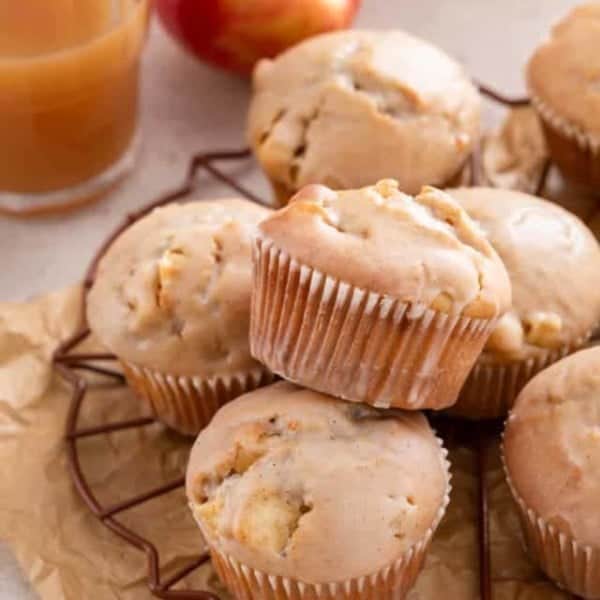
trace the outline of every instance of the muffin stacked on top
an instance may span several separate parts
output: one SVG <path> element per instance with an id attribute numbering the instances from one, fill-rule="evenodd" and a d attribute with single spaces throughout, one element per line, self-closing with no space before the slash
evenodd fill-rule
<path id="1" fill-rule="evenodd" d="M 399 191 L 396 180 L 383 180 L 370 187 L 338 193 L 322 186 L 309 186 L 297 194 L 286 208 L 279 210 L 261 223 L 255 247 L 255 276 L 250 335 L 251 353 L 276 373 L 292 381 L 348 400 L 365 402 L 382 408 L 439 409 L 453 405 L 466 377 L 497 321 L 510 305 L 510 285 L 504 266 L 477 226 L 450 196 L 434 188 L 425 188 L 414 198 Z"/>

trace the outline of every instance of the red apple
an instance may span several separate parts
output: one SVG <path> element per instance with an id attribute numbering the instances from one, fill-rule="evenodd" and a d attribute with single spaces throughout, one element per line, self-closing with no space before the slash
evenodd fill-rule
<path id="1" fill-rule="evenodd" d="M 361 0 L 156 0 L 157 9 L 161 19 L 168 31 L 198 57 L 226 69 L 245 74 L 250 73 L 255 63 L 261 58 L 274 56 L 287 48 L 312 35 L 344 28 L 350 25 L 359 7 Z"/>

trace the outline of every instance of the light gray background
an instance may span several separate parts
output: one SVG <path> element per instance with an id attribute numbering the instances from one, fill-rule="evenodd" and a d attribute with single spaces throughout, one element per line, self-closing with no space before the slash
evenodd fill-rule
<path id="1" fill-rule="evenodd" d="M 21 300 L 77 282 L 97 245 L 123 216 L 181 181 L 188 156 L 193 152 L 215 147 L 228 148 L 242 146 L 244 138 L 244 123 L 249 91 L 246 82 L 200 64 L 186 55 L 155 24 L 151 30 L 143 64 L 142 122 L 144 142 L 137 170 L 117 191 L 103 201 L 71 215 L 22 221 L 0 218 L 0 300 Z M 576 3 L 567 0 L 363 0 L 363 7 L 357 20 L 357 27 L 402 28 L 431 40 L 458 58 L 472 75 L 507 93 L 523 94 L 523 65 L 538 41 L 546 35 L 551 24 Z M 32 598 L 18 574 L 7 550 L 0 542 L 0 600 L 19 600 Z M 259 174 L 255 171 L 244 175 L 243 179 L 258 190 L 267 190 Z M 201 194 L 224 193 L 212 184 L 202 184 Z"/>

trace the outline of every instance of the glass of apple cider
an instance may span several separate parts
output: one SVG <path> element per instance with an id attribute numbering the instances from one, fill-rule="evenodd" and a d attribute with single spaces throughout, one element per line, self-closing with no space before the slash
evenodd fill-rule
<path id="1" fill-rule="evenodd" d="M 26 214 L 72 207 L 100 196 L 117 183 L 133 165 L 138 136 L 138 101 L 140 56 L 146 33 L 150 0 L 0 0 L 0 213 Z"/>

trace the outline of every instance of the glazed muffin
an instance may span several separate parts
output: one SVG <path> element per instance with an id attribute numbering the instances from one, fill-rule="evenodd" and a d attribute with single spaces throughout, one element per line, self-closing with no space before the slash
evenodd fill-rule
<path id="1" fill-rule="evenodd" d="M 600 37 L 600 2 L 592 2 L 573 9 L 566 18 L 553 28 L 550 39 L 538 48 L 528 64 L 527 79 L 532 102 L 541 117 L 551 156 L 566 177 L 580 183 L 596 188 L 600 185 L 600 93 L 598 87 L 598 80 L 600 72 L 600 53 L 597 48 Z"/>
<path id="2" fill-rule="evenodd" d="M 600 246 L 586 225 L 575 216 L 557 205 L 533 196 L 513 191 L 485 188 L 463 188 L 449 192 L 481 226 L 503 261 L 511 280 L 512 288 L 512 307 L 499 321 L 461 392 L 458 402 L 452 409 L 453 413 L 472 418 L 490 418 L 506 415 L 523 386 L 540 370 L 584 345 L 600 321 L 600 287 L 597 283 L 600 272 Z"/>
<path id="3" fill-rule="evenodd" d="M 258 222 L 269 214 L 269 210 L 240 198 L 169 205 L 155 210 L 123 232 L 107 251 L 100 263 L 94 284 L 88 296 L 87 316 L 92 330 L 100 340 L 121 362 L 128 382 L 138 395 L 147 401 L 158 418 L 171 427 L 185 434 L 196 434 L 224 402 L 271 380 L 271 374 L 250 355 L 248 341 L 251 283 L 251 241 Z"/>
<path id="4" fill-rule="evenodd" d="M 480 96 L 460 66 L 435 46 L 401 31 L 345 31 L 317 36 L 294 47 L 273 60 L 262 60 L 255 69 L 247 135 L 258 160 L 272 184 L 280 204 L 285 204 L 294 192 L 306 184 L 317 183 L 338 189 L 347 189 L 365 186 L 385 177 L 395 177 L 405 193 L 416 194 L 423 185 L 459 185 L 461 174 L 478 138 L 480 121 Z"/>
<path id="5" fill-rule="evenodd" d="M 397 411 L 393 416 L 373 408 L 349 403 L 283 382 L 247 394 L 222 408 L 194 443 L 187 471 L 187 494 L 194 515 L 209 546 L 216 571 L 234 596 L 248 600 L 319 600 L 401 600 L 416 580 L 432 537 L 448 503 L 449 473 L 444 450 L 422 414 Z"/>
<path id="6" fill-rule="evenodd" d="M 530 553 L 545 573 L 560 586 L 585 599 L 600 599 L 600 519 L 598 513 L 600 493 L 600 430 L 598 425 L 600 412 L 600 347 L 581 351 L 555 364 L 535 377 L 523 390 L 507 422 L 504 438 L 504 459 L 508 480 L 519 509 L 522 524 Z"/>
<path id="7" fill-rule="evenodd" d="M 260 224 L 254 252 L 255 272 L 252 300 L 250 343 L 253 356 L 286 379 L 341 398 L 387 408 L 439 409 L 451 406 L 500 315 L 510 307 L 510 284 L 504 266 L 478 227 L 449 195 L 428 186 L 416 198 L 403 194 L 394 180 L 382 180 L 374 186 L 337 193 L 323 186 L 306 186 L 286 207 L 275 212 Z"/>

